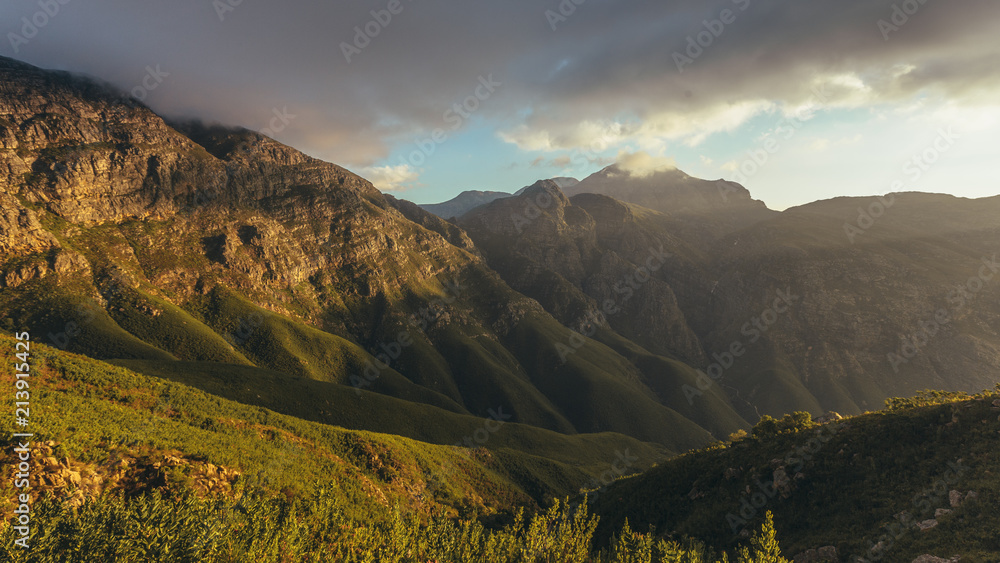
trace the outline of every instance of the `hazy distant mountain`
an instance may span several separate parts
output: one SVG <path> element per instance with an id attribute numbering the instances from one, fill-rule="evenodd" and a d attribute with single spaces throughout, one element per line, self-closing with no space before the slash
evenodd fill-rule
<path id="1" fill-rule="evenodd" d="M 562 188 L 567 196 L 585 193 L 601 194 L 657 211 L 678 219 L 710 220 L 713 233 L 730 232 L 776 216 L 777 212 L 768 209 L 764 203 L 753 199 L 747 189 L 736 183 L 723 180 L 709 181 L 692 177 L 677 169 L 657 172 L 646 176 L 634 176 L 615 165 L 611 165 L 575 184 Z"/>
<path id="2" fill-rule="evenodd" d="M 656 353 L 677 357 L 716 376 L 746 419 L 798 410 L 856 413 L 879 407 L 887 396 L 903 396 L 928 387 L 973 391 L 991 387 L 1000 372 L 1000 293 L 1000 266 L 994 260 L 1000 249 L 1000 198 L 969 200 L 942 195 L 911 193 L 880 198 L 839 198 L 778 212 L 769 211 L 738 185 L 694 179 L 678 171 L 637 180 L 607 170 L 566 191 L 584 192 L 569 198 L 551 182 L 537 184 L 518 196 L 488 204 L 461 218 L 460 223 L 494 269 L 515 289 L 539 301 L 557 320 L 574 327 L 587 318 L 602 318 L 618 333 Z M 672 255 L 646 282 L 636 284 L 635 275 L 652 249 L 661 245 Z M 590 185 L 680 212 L 665 213 L 585 192 Z M 714 198 L 720 189 L 731 190 L 729 202 Z M 792 303 L 774 303 L 786 293 Z M 741 356 L 733 357 L 729 352 L 736 343 Z M 859 217 L 859 208 L 877 215 Z M 943 309 L 947 321 L 933 319 Z M 616 314 L 603 314 L 608 302 Z"/>
<path id="3" fill-rule="evenodd" d="M 443 203 L 418 205 L 419 207 L 443 219 L 447 220 L 459 217 L 478 207 L 499 199 L 508 198 L 514 195 L 519 195 L 528 187 L 524 187 L 513 194 L 505 192 L 466 190 L 454 198 Z M 576 178 L 560 177 L 551 179 L 559 188 L 570 187 L 580 183 Z"/>
<path id="4" fill-rule="evenodd" d="M 501 198 L 511 197 L 512 194 L 504 192 L 486 191 L 478 191 L 470 190 L 461 193 L 451 200 L 441 203 L 420 205 L 421 208 L 445 220 L 461 216 L 475 208 Z"/>
<path id="5" fill-rule="evenodd" d="M 557 177 L 548 180 L 552 182 L 559 188 L 562 189 L 573 187 L 581 182 L 575 178 L 569 177 Z M 532 186 L 526 186 L 516 191 L 514 195 L 519 195 Z"/>

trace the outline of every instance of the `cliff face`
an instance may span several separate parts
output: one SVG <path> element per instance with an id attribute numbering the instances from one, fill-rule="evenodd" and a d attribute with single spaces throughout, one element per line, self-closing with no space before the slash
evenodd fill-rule
<path id="1" fill-rule="evenodd" d="M 536 299 L 563 324 L 579 329 L 592 321 L 605 325 L 656 353 L 677 357 L 694 365 L 701 365 L 705 359 L 700 343 L 688 324 L 669 282 L 671 272 L 687 269 L 688 263 L 676 252 L 685 245 L 666 231 L 646 228 L 637 221 L 631 206 L 606 196 L 583 194 L 570 199 L 550 180 L 531 186 L 516 197 L 497 201 L 474 210 L 462 218 L 460 223 L 486 255 L 490 265 L 517 290 Z"/>
<path id="2" fill-rule="evenodd" d="M 3 245 L 12 252 L 25 253 L 61 246 L 38 222 L 35 209 L 79 228 L 144 220 L 169 223 L 170 228 L 145 242 L 152 248 L 181 244 L 188 251 L 189 236 L 199 231 L 205 234 L 198 242 L 221 271 L 239 269 L 257 291 L 266 292 L 274 281 L 284 288 L 305 283 L 326 271 L 350 268 L 371 272 L 387 261 L 411 268 L 418 284 L 446 269 L 466 267 L 477 260 L 395 213 L 370 183 L 335 165 L 313 159 L 255 133 L 185 125 L 186 136 L 138 103 L 117 96 L 107 88 L 65 75 L 47 72 L 5 59 L 0 61 L 0 164 L 3 205 Z M 357 277 L 356 293 L 401 292 L 403 284 L 399 278 L 373 275 Z M 173 269 L 155 273 L 179 284 L 174 290 L 192 290 L 199 276 L 195 268 L 183 273 Z M 420 248 L 423 264 L 404 264 L 405 260 L 392 260 L 390 255 Z"/>
<path id="3" fill-rule="evenodd" d="M 760 222 L 775 217 L 778 213 L 767 208 L 764 203 L 754 200 L 746 188 L 736 183 L 723 180 L 710 181 L 692 177 L 677 169 L 656 172 L 645 176 L 634 176 L 616 165 L 612 165 L 565 189 L 565 193 L 570 196 L 586 193 L 600 194 L 660 212 L 672 218 L 677 224 L 676 228 L 685 228 L 690 230 L 689 236 L 697 234 L 702 238 L 710 239 Z"/>
<path id="4" fill-rule="evenodd" d="M 619 432 L 679 450 L 707 443 L 710 434 L 666 405 L 668 401 L 637 381 L 638 368 L 598 343 L 566 365 L 559 365 L 557 348 L 568 332 L 535 301 L 516 292 L 488 267 L 464 231 L 406 202 L 384 197 L 367 181 L 334 164 L 319 161 L 256 133 L 194 123 L 168 123 L 141 105 L 95 83 L 0 58 L 0 249 L 0 311 L 14 323 L 31 328 L 65 349 L 103 359 L 215 362 L 251 365 L 376 392 L 424 405 L 479 416 L 503 406 L 514 421 L 563 432 Z M 378 428 L 379 412 L 355 421 L 358 428 Z M 735 417 L 716 432 L 730 432 L 744 423 Z M 614 365 L 593 366 L 609 357 Z"/>
<path id="5" fill-rule="evenodd" d="M 880 407 L 887 396 L 906 396 L 926 387 L 974 391 L 992 387 L 1000 370 L 1000 286 L 995 257 L 1000 249 L 1000 198 L 970 200 L 930 194 L 899 194 L 879 199 L 845 198 L 812 204 L 780 213 L 770 212 L 738 185 L 694 179 L 676 171 L 636 180 L 611 168 L 570 189 L 579 195 L 568 197 L 552 183 L 540 183 L 516 197 L 482 206 L 459 220 L 493 267 L 516 289 L 536 299 L 564 324 L 580 329 L 591 318 L 656 353 L 677 357 L 712 374 L 698 390 L 722 386 L 748 420 L 764 413 L 778 415 L 798 409 L 855 413 Z M 670 256 L 647 279 L 641 267 L 658 247 Z M 658 206 L 662 213 L 589 191 L 590 189 Z M 721 199 L 719 189 L 731 189 L 727 203 Z M 870 207 L 878 218 L 864 215 Z"/>

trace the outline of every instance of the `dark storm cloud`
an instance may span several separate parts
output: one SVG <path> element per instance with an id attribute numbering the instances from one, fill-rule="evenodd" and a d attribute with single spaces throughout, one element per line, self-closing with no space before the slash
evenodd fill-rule
<path id="1" fill-rule="evenodd" d="M 778 104 L 815 103 L 814 86 L 826 84 L 826 104 L 856 105 L 904 99 L 924 90 L 959 98 L 996 84 L 1000 4 L 992 0 L 824 1 L 727 0 L 666 2 L 590 0 L 582 2 L 395 0 L 344 2 L 202 0 L 159 3 L 116 0 L 63 0 L 56 15 L 14 54 L 8 34 L 7 54 L 41 66 L 88 72 L 130 89 L 142 83 L 149 65 L 170 75 L 148 94 L 147 103 L 163 113 L 204 117 L 257 129 L 277 124 L 276 136 L 315 155 L 338 162 L 365 165 L 385 155 L 392 141 L 411 141 L 416 129 L 441 127 L 452 104 L 473 95 L 481 77 L 491 76 L 504 85 L 476 114 L 492 120 L 507 139 L 529 148 L 573 148 L 600 131 L 614 138 L 683 138 L 732 126 L 753 113 Z M 21 1 L 0 8 L 3 33 L 20 33 L 23 21 L 42 9 L 38 3 Z M 699 52 L 688 43 L 725 14 L 730 9 L 731 21 Z"/>

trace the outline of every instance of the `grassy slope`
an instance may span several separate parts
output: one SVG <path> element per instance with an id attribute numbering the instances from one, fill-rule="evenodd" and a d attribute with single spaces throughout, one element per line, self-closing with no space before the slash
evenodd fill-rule
<path id="1" fill-rule="evenodd" d="M 367 365 L 374 362 L 373 356 L 357 345 L 341 337 L 305 325 L 255 306 L 230 290 L 218 286 L 204 302 L 193 305 L 209 326 L 222 333 L 232 335 L 234 344 L 258 366 L 282 372 L 292 376 L 307 377 L 315 380 L 351 385 L 355 383 L 354 377 L 363 377 Z M 455 412 L 468 412 L 460 404 L 436 392 L 413 383 L 398 373 L 390 364 L 389 369 L 381 369 L 378 376 L 367 389 L 406 400 L 430 404 Z"/>
<path id="2" fill-rule="evenodd" d="M 182 297 L 156 286 L 163 269 L 192 264 L 207 268 L 199 252 L 166 252 L 164 240 L 189 235 L 167 223 L 131 222 L 84 229 L 64 244 L 85 254 L 94 266 L 94 276 L 60 276 L 57 283 L 47 278 L 45 291 L 32 282 L 19 289 L 28 315 L 14 319 L 24 326 L 60 329 L 68 320 L 80 317 L 74 306 L 75 295 L 96 295 L 95 283 L 108 304 L 96 306 L 94 316 L 67 349 L 103 359 L 182 360 L 254 365 L 296 376 L 344 384 L 355 384 L 370 368 L 381 343 L 395 344 L 395 336 L 406 330 L 414 342 L 365 388 L 412 402 L 428 404 L 462 414 L 480 414 L 487 409 L 505 405 L 519 422 L 565 433 L 619 432 L 678 451 L 707 444 L 712 436 L 673 409 L 658 404 L 658 396 L 635 377 L 636 368 L 619 356 L 607 362 L 589 352 L 571 360 L 554 379 L 548 365 L 565 333 L 550 318 L 530 319 L 547 327 L 533 333 L 532 351 L 520 350 L 520 335 L 502 342 L 491 325 L 504 310 L 496 305 L 524 301 L 493 273 L 475 266 L 465 271 L 465 288 L 459 296 L 458 322 L 442 323 L 423 331 L 407 325 L 396 315 L 382 316 L 378 309 L 387 305 L 367 302 L 346 308 L 356 316 L 373 315 L 365 323 L 379 328 L 363 337 L 326 332 L 260 308 L 243 295 L 221 284 L 204 296 Z M 400 310 L 417 310 L 441 291 L 438 287 L 412 287 Z M 703 417 L 718 437 L 739 426 L 728 417 Z M 65 306 L 31 303 L 34 295 L 66 295 Z M 138 282 L 109 283 L 109 272 L 121 272 Z M 200 248 L 196 242 L 182 239 L 170 248 Z M 46 215 L 47 226 L 59 231 L 58 219 Z M 52 318 L 38 324 L 37 310 Z M 619 407 L 609 408 L 609 399 L 618 401 Z M 474 315 L 460 312 L 467 306 Z"/>
<path id="3" fill-rule="evenodd" d="M 693 368 L 675 359 L 652 354 L 631 341 L 610 330 L 601 329 L 595 334 L 594 339 L 610 347 L 634 364 L 642 373 L 643 382 L 655 392 L 660 402 L 708 430 L 717 438 L 724 439 L 731 433 L 741 429 L 746 429 L 750 426 L 735 410 L 730 400 L 720 386 L 714 385 L 703 391 L 701 395 L 692 395 L 690 402 L 684 391 L 685 386 L 702 391 L 698 384 L 699 373 Z"/>
<path id="4" fill-rule="evenodd" d="M 115 361 L 113 363 L 143 374 L 173 381 L 245 404 L 259 406 L 298 418 L 353 429 L 397 435 L 434 444 L 454 444 L 474 435 L 485 426 L 482 418 L 449 412 L 433 406 L 414 403 L 366 391 L 358 393 L 348 387 L 301 378 L 291 378 L 280 372 L 245 366 L 190 362 Z M 565 435 L 524 424 L 505 423 L 486 440 L 484 446 L 490 449 L 510 449 L 576 466 L 593 466 L 592 470 L 600 470 L 614 459 L 616 449 L 629 449 L 646 459 L 648 466 L 671 452 L 619 434 L 595 434 Z M 496 404 L 492 410 L 500 407 L 499 414 L 509 414 L 508 410 Z M 490 412 L 484 411 L 480 415 L 487 417 Z M 372 411 L 383 415 L 372 417 Z"/>
<path id="5" fill-rule="evenodd" d="M 639 457 L 636 470 L 661 460 L 667 451 L 618 435 L 567 436 L 521 425 L 505 425 L 484 444 L 497 450 L 496 456 L 483 453 L 467 456 L 468 450 L 430 444 L 388 434 L 349 430 L 296 418 L 252 405 L 246 405 L 181 384 L 143 375 L 99 361 L 54 350 L 36 343 L 32 349 L 33 378 L 31 403 L 36 441 L 55 440 L 69 457 L 98 462 L 111 456 L 112 444 L 136 442 L 158 450 L 177 450 L 219 465 L 240 469 L 246 476 L 269 472 L 275 488 L 300 488 L 318 480 L 340 483 L 359 471 L 372 481 L 382 478 L 385 495 L 413 503 L 421 499 L 411 493 L 424 490 L 428 479 L 446 467 L 458 467 L 433 494 L 452 503 L 491 506 L 494 511 L 508 508 L 514 503 L 529 501 L 524 489 L 530 489 L 536 500 L 573 493 L 607 468 L 620 447 Z M 453 418 L 455 442 L 485 427 L 484 420 L 437 411 Z M 1 336 L 0 355 L 13 358 L 13 338 Z M 521 453 L 522 449 L 549 453 L 552 459 Z M 11 388 L 13 376 L 5 371 L 2 383 Z M 244 366 L 228 366 L 235 371 L 264 371 Z M 395 409 L 406 403 L 372 394 L 376 399 L 396 401 Z M 408 405 L 417 411 L 434 407 Z M 270 373 L 278 382 L 287 375 Z M 289 445 L 307 444 L 305 449 Z M 372 469 L 375 461 L 382 469 Z M 387 465 L 391 479 L 385 478 Z"/>
<path id="6" fill-rule="evenodd" d="M 719 547 L 734 546 L 737 537 L 726 516 L 739 514 L 748 489 L 757 492 L 757 479 L 766 484 L 772 481 L 775 467 L 782 464 L 795 485 L 786 498 L 776 496 L 749 518 L 747 527 L 757 528 L 765 510 L 773 510 L 785 553 L 793 555 L 807 549 L 834 544 L 842 556 L 863 556 L 872 543 L 878 543 L 897 514 L 907 510 L 920 521 L 934 517 L 934 509 L 949 507 L 947 496 L 936 496 L 932 489 L 949 474 L 949 464 L 961 463 L 969 469 L 946 488 L 979 493 L 979 499 L 940 519 L 940 526 L 926 533 L 909 532 L 896 539 L 885 555 L 888 561 L 909 561 L 926 552 L 941 556 L 963 555 L 963 561 L 995 561 L 1000 544 L 995 530 L 1000 529 L 1000 518 L 994 508 L 1000 501 L 1000 418 L 1000 409 L 991 405 L 997 394 L 990 398 L 863 415 L 826 426 L 762 439 L 746 438 L 729 446 L 683 455 L 640 476 L 619 481 L 597 501 L 603 532 L 619 527 L 626 516 L 636 530 L 652 524 L 659 530 L 700 537 Z M 819 435 L 831 438 L 808 458 L 801 449 Z M 738 476 L 726 476 L 728 468 L 740 471 Z"/>
<path id="7" fill-rule="evenodd" d="M 709 433 L 673 410 L 657 402 L 654 394 L 640 380 L 638 372 L 622 357 L 598 341 L 588 340 L 568 356 L 563 364 L 553 343 L 568 345 L 573 332 L 547 317 L 540 316 L 523 320 L 514 330 L 512 349 L 516 350 L 520 363 L 527 367 L 533 384 L 554 402 L 579 431 L 602 432 L 611 428 L 643 440 L 662 444 L 678 452 L 704 446 L 713 440 Z"/>

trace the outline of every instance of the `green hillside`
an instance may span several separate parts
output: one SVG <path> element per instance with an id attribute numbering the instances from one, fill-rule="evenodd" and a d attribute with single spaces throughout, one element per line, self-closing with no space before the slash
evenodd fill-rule
<path id="1" fill-rule="evenodd" d="M 627 470 L 640 470 L 663 458 L 662 450 L 618 435 L 566 436 L 535 428 L 440 412 L 447 419 L 427 430 L 470 437 L 474 449 L 425 443 L 383 433 L 361 432 L 304 420 L 216 396 L 187 385 L 150 376 L 34 343 L 29 354 L 33 474 L 31 551 L 12 547 L 20 535 L 13 526 L 15 438 L 3 435 L 4 452 L 1 538 L 5 560 L 23 562 L 161 561 L 165 562 L 284 561 L 476 561 L 630 561 L 634 552 L 655 549 L 652 543 L 626 529 L 619 547 L 599 553 L 593 550 L 592 535 L 597 523 L 585 510 L 557 504 L 536 514 L 538 507 L 586 486 L 609 467 L 622 447 L 630 460 Z M 168 376 L 231 394 L 252 382 L 261 393 L 275 392 L 286 375 L 246 366 L 195 362 L 147 362 L 135 360 L 121 363 L 177 366 Z M 702 545 L 660 543 L 662 553 L 708 553 Z M 0 335 L 0 355 L 15 357 L 15 339 Z M 367 397 L 404 405 L 402 401 L 363 391 Z M 0 383 L 13 388 L 14 376 L 4 371 Z M 303 379 L 307 386 L 339 386 Z M 13 410 L 12 394 L 3 400 L 5 409 Z M 412 413 L 431 406 L 410 404 Z M 278 402 L 298 404 L 286 394 Z M 478 444 L 481 430 L 488 437 Z"/>
<path id="2" fill-rule="evenodd" d="M 857 561 L 853 557 L 907 563 L 926 553 L 946 558 L 959 555 L 962 561 L 994 563 L 1000 550 L 1000 516 L 995 509 L 1000 499 L 1000 384 L 996 392 L 977 395 L 929 392 L 915 398 L 890 401 L 889 409 L 819 425 L 809 422 L 808 415 L 784 417 L 783 422 L 767 417 L 754 427 L 752 434 L 700 451 L 683 455 L 640 475 L 619 481 L 597 499 L 594 511 L 602 517 L 598 535 L 604 537 L 618 530 L 626 519 L 636 530 L 652 526 L 660 533 L 696 537 L 719 549 L 729 549 L 761 524 L 765 511 L 772 511 L 786 555 L 829 546 L 835 547 L 840 561 Z M 922 523 L 929 529 L 921 532 L 916 523 Z"/>

